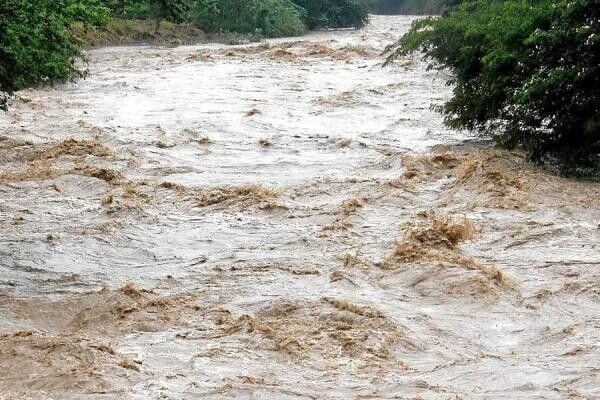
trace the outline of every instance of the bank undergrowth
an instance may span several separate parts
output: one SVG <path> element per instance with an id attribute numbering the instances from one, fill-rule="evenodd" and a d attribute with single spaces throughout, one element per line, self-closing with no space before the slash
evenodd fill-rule
<path id="1" fill-rule="evenodd" d="M 451 4 L 456 4 L 459 0 L 374 0 L 374 13 L 386 15 L 394 15 L 398 14 L 409 15 L 437 15 L 445 13 Z"/>

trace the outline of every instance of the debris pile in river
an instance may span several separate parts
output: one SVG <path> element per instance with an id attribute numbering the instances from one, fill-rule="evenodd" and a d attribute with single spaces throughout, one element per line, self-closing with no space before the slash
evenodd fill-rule
<path id="1" fill-rule="evenodd" d="M 195 195 L 197 207 L 205 207 L 217 204 L 226 203 L 239 203 L 247 205 L 253 204 L 257 204 L 270 201 L 278 197 L 278 191 L 258 185 L 252 184 L 251 185 L 233 186 L 222 187 L 210 189 L 197 189 Z"/>
<path id="2" fill-rule="evenodd" d="M 412 223 L 410 227 L 406 230 L 402 239 L 396 245 L 393 253 L 379 264 L 382 268 L 390 270 L 402 267 L 426 264 L 463 268 L 481 273 L 491 282 L 505 288 L 513 288 L 516 283 L 497 267 L 488 266 L 472 257 L 463 254 L 458 247 L 458 244 L 464 241 L 473 239 L 477 235 L 477 230 L 473 224 L 464 217 L 460 218 L 455 218 L 433 212 L 424 213 L 424 221 L 418 220 Z"/>

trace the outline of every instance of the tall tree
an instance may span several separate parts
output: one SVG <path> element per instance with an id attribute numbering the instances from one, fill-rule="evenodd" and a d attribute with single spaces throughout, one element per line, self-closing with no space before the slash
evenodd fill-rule
<path id="1" fill-rule="evenodd" d="M 155 30 L 158 32 L 160 28 L 160 24 L 162 20 L 168 20 L 174 22 L 181 22 L 186 19 L 190 4 L 187 0 L 151 0 L 152 4 L 152 12 L 156 23 Z"/>

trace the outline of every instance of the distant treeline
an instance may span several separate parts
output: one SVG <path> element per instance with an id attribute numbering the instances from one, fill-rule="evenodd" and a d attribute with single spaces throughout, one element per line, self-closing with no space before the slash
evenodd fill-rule
<path id="1" fill-rule="evenodd" d="M 449 2 L 448 0 L 375 0 L 373 9 L 375 14 L 393 15 L 397 14 L 414 15 L 436 15 L 441 14 L 447 10 Z"/>
<path id="2" fill-rule="evenodd" d="M 116 17 L 127 19 L 156 19 L 158 24 L 161 19 L 189 23 L 207 32 L 226 32 L 249 33 L 269 37 L 300 35 L 308 29 L 322 28 L 361 27 L 367 23 L 371 4 L 370 0 L 102 0 L 105 6 L 109 8 Z"/>

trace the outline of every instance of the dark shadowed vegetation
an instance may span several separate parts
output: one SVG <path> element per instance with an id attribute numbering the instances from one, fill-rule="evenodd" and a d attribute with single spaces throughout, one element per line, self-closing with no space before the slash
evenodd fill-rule
<path id="1" fill-rule="evenodd" d="M 371 9 L 371 2 L 368 0 L 329 0 L 325 1 L 319 0 L 293 0 L 296 5 L 302 10 L 305 21 L 309 29 L 320 28 L 328 28 L 351 27 L 359 28 L 368 23 L 368 16 Z"/>
<path id="2" fill-rule="evenodd" d="M 401 14 L 410 15 L 434 15 L 441 14 L 447 10 L 450 3 L 456 0 L 376 0 L 373 9 L 375 13 L 387 15 Z"/>
<path id="3" fill-rule="evenodd" d="M 302 11 L 290 0 L 212 0 L 208 2 L 194 2 L 188 19 L 196 26 L 208 32 L 231 32 L 252 34 L 258 37 L 264 36 L 268 37 L 295 36 L 303 34 L 306 28 L 302 20 Z"/>
<path id="4" fill-rule="evenodd" d="M 187 22 L 208 32 L 225 32 L 248 33 L 270 37 L 296 35 L 302 34 L 306 29 L 325 28 L 361 27 L 368 22 L 368 14 L 371 4 L 370 0 L 107 0 L 106 4 L 116 16 L 126 19 L 167 19 L 173 22 Z"/>
<path id="5" fill-rule="evenodd" d="M 580 175 L 598 175 L 600 168 L 600 0 L 538 0 L 532 1 L 510 0 L 474 0 L 463 2 L 443 17 L 430 17 L 415 22 L 411 30 L 389 49 L 391 53 L 390 60 L 417 51 L 424 51 L 425 56 L 432 61 L 431 67 L 449 69 L 453 77 L 449 83 L 454 86 L 452 98 L 439 108 L 450 127 L 473 130 L 495 138 L 497 142 L 508 147 L 521 146 L 527 150 L 531 159 L 549 165 L 558 165 L 564 173 Z"/>

